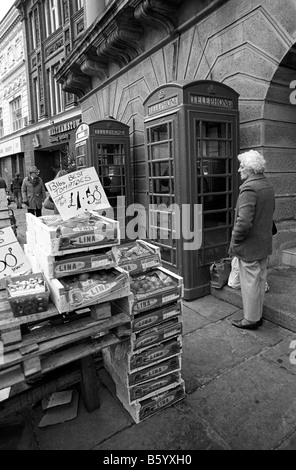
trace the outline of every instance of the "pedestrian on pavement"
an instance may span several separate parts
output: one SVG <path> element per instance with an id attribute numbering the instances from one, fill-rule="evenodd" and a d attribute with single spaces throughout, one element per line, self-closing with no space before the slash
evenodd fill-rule
<path id="1" fill-rule="evenodd" d="M 46 197 L 46 194 L 44 184 L 42 180 L 39 176 L 39 172 L 38 167 L 34 166 L 29 169 L 29 177 L 24 178 L 22 186 L 22 193 L 23 203 L 28 206 L 28 212 L 39 218 L 42 214 L 42 204 Z"/>
<path id="2" fill-rule="evenodd" d="M 240 163 L 239 172 L 243 183 L 240 187 L 236 208 L 234 224 L 228 255 L 237 257 L 239 261 L 239 272 L 242 296 L 244 319 L 232 322 L 233 326 L 244 329 L 256 329 L 262 325 L 262 317 L 267 271 L 268 257 L 272 252 L 272 237 L 273 215 L 275 207 L 275 199 L 273 187 L 267 180 L 264 173 L 266 163 L 263 157 L 258 151 L 251 150 L 237 156 Z"/>
<path id="3" fill-rule="evenodd" d="M 0 175 L 0 188 L 5 188 L 3 189 L 7 190 L 7 185 L 5 180 Z"/>
<path id="4" fill-rule="evenodd" d="M 17 206 L 17 209 L 21 209 L 22 207 L 22 190 L 21 192 L 22 184 L 23 180 L 20 178 L 20 174 L 18 173 L 16 173 L 14 178 L 11 183 L 11 190 L 14 196 L 14 199 Z"/>

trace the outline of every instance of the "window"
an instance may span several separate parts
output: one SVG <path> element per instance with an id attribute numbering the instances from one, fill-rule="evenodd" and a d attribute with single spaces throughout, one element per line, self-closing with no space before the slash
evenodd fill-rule
<path id="1" fill-rule="evenodd" d="M 34 9 L 30 14 L 30 18 L 31 38 L 31 46 L 32 50 L 36 49 L 36 48 L 40 43 L 40 33 L 39 22 L 38 13 L 37 9 Z"/>
<path id="2" fill-rule="evenodd" d="M 39 82 L 38 77 L 36 77 L 33 79 L 33 83 L 34 101 L 34 115 L 35 121 L 39 121 L 38 120 L 40 116 L 40 110 L 39 105 L 40 101 L 40 97 Z"/>
<path id="3" fill-rule="evenodd" d="M 0 138 L 4 136 L 4 130 L 3 115 L 3 110 L 4 109 L 0 108 Z"/>
<path id="4" fill-rule="evenodd" d="M 45 6 L 46 20 L 46 29 L 47 35 L 49 35 L 56 31 L 60 26 L 61 24 L 60 3 L 58 0 L 46 0 Z"/>
<path id="5" fill-rule="evenodd" d="M 84 6 L 84 0 L 74 0 L 74 11 L 76 12 L 83 8 Z"/>
<path id="6" fill-rule="evenodd" d="M 12 124 L 13 131 L 15 131 L 21 128 L 22 126 L 22 114 L 21 97 L 16 98 L 18 99 L 13 100 L 10 104 L 10 105 Z"/>
<path id="7" fill-rule="evenodd" d="M 65 100 L 64 93 L 62 90 L 62 86 L 53 78 L 60 64 L 56 64 L 56 65 L 47 70 L 47 76 L 49 85 L 50 99 L 50 112 L 51 116 L 53 116 L 64 111 L 65 105 Z"/>

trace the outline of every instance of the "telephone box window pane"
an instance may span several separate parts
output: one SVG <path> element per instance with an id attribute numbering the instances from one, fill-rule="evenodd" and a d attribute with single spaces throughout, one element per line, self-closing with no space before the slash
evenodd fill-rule
<path id="1" fill-rule="evenodd" d="M 202 122 L 202 133 L 203 137 L 214 139 L 215 138 L 221 138 L 226 139 L 227 137 L 227 133 L 226 135 L 227 130 L 226 123 L 221 123 L 205 122 L 206 121 Z M 197 123 L 197 127 L 199 127 L 199 123 Z M 198 131 L 197 134 L 198 136 Z"/>
<path id="2" fill-rule="evenodd" d="M 165 143 L 161 144 L 154 145 L 151 147 L 152 153 L 152 158 L 153 160 L 160 159 L 166 159 L 170 158 L 170 148 L 168 145 L 168 143 Z"/>
<path id="3" fill-rule="evenodd" d="M 158 126 L 151 129 L 151 142 L 158 142 L 169 139 L 169 135 L 168 126 L 167 124 L 163 124 L 163 125 Z"/>

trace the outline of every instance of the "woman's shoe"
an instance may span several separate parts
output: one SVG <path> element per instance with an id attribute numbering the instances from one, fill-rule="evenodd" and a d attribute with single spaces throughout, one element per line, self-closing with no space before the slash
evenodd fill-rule
<path id="1" fill-rule="evenodd" d="M 258 322 L 250 323 L 244 323 L 244 319 L 240 320 L 236 320 L 232 321 L 232 325 L 238 328 L 243 329 L 251 330 L 255 330 L 261 325 L 258 325 Z"/>

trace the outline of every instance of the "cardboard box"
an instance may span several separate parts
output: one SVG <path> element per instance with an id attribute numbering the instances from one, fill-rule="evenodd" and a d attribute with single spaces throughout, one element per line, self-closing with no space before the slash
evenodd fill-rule
<path id="1" fill-rule="evenodd" d="M 116 267 L 109 270 L 100 270 L 89 273 L 90 276 L 98 275 L 98 279 L 96 283 L 90 282 L 88 280 L 81 282 L 77 280 L 76 284 L 71 284 L 73 288 L 67 286 L 69 279 L 73 279 L 73 276 L 67 277 L 60 279 L 50 279 L 45 276 L 50 290 L 50 297 L 60 314 L 61 313 L 65 313 L 85 307 L 104 302 L 108 302 L 115 299 L 126 296 L 130 294 L 130 289 L 129 276 L 127 272 L 118 267 Z M 103 273 L 107 276 L 104 282 L 100 281 L 100 277 Z"/>
<path id="2" fill-rule="evenodd" d="M 109 348 L 105 348 L 103 351 L 104 364 L 105 364 L 108 371 L 108 367 L 115 370 L 117 374 L 125 385 L 129 387 L 140 383 L 147 382 L 147 381 L 169 373 L 175 371 L 181 370 L 181 354 L 174 355 L 167 359 L 161 361 L 157 361 L 152 364 L 134 372 L 130 373 L 125 369 L 118 364 L 118 362 L 113 362 Z"/>
<path id="3" fill-rule="evenodd" d="M 185 388 L 185 384 L 183 380 L 180 381 L 182 382 L 175 387 L 165 391 L 161 391 L 155 395 L 130 405 L 127 401 L 124 395 L 122 395 L 119 390 L 117 395 L 119 399 L 122 403 L 125 409 L 126 409 L 137 424 L 153 415 L 174 404 L 186 397 Z"/>
<path id="4" fill-rule="evenodd" d="M 141 313 L 133 317 L 131 322 L 132 332 L 138 332 L 155 326 L 162 322 L 177 316 L 182 316 L 182 304 L 180 300 L 178 300 L 167 306 Z"/>
<path id="5" fill-rule="evenodd" d="M 59 256 L 48 255 L 41 247 L 35 244 L 35 255 L 38 260 L 40 268 L 49 279 L 65 277 L 71 275 L 104 269 L 109 269 L 117 266 L 117 263 L 115 247 L 97 249 L 86 253 L 78 253 Z"/>
<path id="6" fill-rule="evenodd" d="M 131 276 L 146 272 L 150 270 L 161 266 L 161 262 L 160 249 L 157 247 L 145 241 L 141 240 L 136 240 L 136 241 L 128 243 L 123 244 L 117 247 L 118 259 L 118 265 L 124 269 L 128 271 Z"/>
<path id="7" fill-rule="evenodd" d="M 178 316 L 159 324 L 153 328 L 134 333 L 131 334 L 131 347 L 134 352 L 144 350 L 156 344 L 177 336 L 182 335 L 183 324 L 181 318 Z"/>
<path id="8" fill-rule="evenodd" d="M 100 216 L 92 210 L 89 214 L 94 217 L 96 221 L 91 224 L 86 220 L 82 219 L 83 215 L 77 217 L 77 218 L 64 222 L 59 215 L 51 215 L 38 218 L 31 214 L 26 214 L 27 224 L 27 229 L 33 240 L 49 255 L 61 256 L 65 254 L 83 252 L 110 246 L 118 245 L 120 241 L 119 224 L 117 221 Z"/>
<path id="9" fill-rule="evenodd" d="M 137 352 L 132 351 L 130 340 L 125 341 L 109 347 L 109 360 L 114 368 L 118 371 L 119 375 L 124 378 L 128 375 L 151 365 L 155 365 L 160 362 L 166 360 L 175 355 L 181 354 L 182 350 L 182 340 L 181 335 L 153 346 L 143 351 Z"/>
<path id="10" fill-rule="evenodd" d="M 43 274 L 41 273 L 37 273 L 19 276 L 9 277 L 6 278 L 6 285 L 7 297 L 14 316 L 17 317 L 33 314 L 45 311 L 48 309 L 49 297 L 49 290 Z M 41 284 L 34 289 L 25 289 L 13 291 L 15 285 L 17 288 L 22 283 L 29 283 L 31 280 L 40 280 Z"/>
<path id="11" fill-rule="evenodd" d="M 180 371 L 172 372 L 160 377 L 153 379 L 141 384 L 137 384 L 130 387 L 125 385 L 116 371 L 110 364 L 105 364 L 106 369 L 112 378 L 115 384 L 116 388 L 116 393 L 119 398 L 129 405 L 136 404 L 145 399 L 150 398 L 160 393 L 171 389 L 182 383 L 182 380 Z"/>

